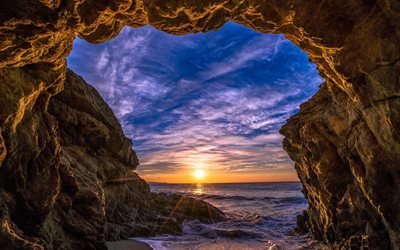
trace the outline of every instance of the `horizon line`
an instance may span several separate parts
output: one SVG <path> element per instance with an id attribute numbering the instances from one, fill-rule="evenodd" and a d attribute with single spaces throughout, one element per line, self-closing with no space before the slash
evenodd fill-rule
<path id="1" fill-rule="evenodd" d="M 248 184 L 265 183 L 297 183 L 295 182 L 301 183 L 300 179 L 296 181 L 264 181 L 246 182 L 163 182 L 145 181 L 149 184 Z"/>

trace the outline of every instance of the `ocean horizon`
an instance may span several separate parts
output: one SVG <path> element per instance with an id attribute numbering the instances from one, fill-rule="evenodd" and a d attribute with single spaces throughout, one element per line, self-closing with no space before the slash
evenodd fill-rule
<path id="1" fill-rule="evenodd" d="M 182 184 L 248 184 L 267 183 L 301 183 L 299 179 L 298 181 L 269 181 L 251 182 L 162 182 L 146 181 L 149 185 L 156 184 L 179 184 L 177 185 Z"/>

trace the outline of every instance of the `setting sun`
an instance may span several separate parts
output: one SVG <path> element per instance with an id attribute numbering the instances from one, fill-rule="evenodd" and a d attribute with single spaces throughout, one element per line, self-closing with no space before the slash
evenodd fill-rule
<path id="1" fill-rule="evenodd" d="M 193 176 L 198 180 L 201 180 L 205 178 L 206 174 L 205 170 L 203 169 L 197 169 L 193 172 Z"/>

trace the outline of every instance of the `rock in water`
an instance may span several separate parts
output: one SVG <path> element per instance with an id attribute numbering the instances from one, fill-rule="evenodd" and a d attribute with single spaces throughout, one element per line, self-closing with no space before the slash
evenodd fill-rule
<path id="1" fill-rule="evenodd" d="M 206 223 L 213 223 L 224 220 L 225 217 L 222 211 L 216 209 L 208 203 L 196 198 L 181 195 L 177 194 L 157 193 L 153 193 L 152 196 L 153 205 L 157 211 L 165 216 L 169 216 L 181 222 L 195 219 L 201 222 Z"/>

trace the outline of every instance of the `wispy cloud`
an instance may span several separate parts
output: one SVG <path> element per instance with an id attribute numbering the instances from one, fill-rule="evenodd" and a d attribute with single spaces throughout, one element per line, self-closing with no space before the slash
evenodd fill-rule
<path id="1" fill-rule="evenodd" d="M 91 45 L 79 40 L 75 42 L 75 48 L 69 58 L 69 66 L 98 89 L 111 107 L 122 124 L 125 132 L 133 141 L 141 163 L 140 170 L 143 174 L 170 173 L 183 169 L 201 166 L 228 172 L 263 173 L 273 171 L 290 171 L 294 167 L 281 146 L 282 137 L 277 132 L 285 121 L 298 110 L 299 104 L 311 97 L 321 80 L 317 74 L 315 66 L 308 62 L 306 55 L 280 35 L 262 35 L 234 24 L 230 23 L 217 32 L 179 37 L 175 37 L 148 27 L 136 29 L 125 28 L 116 39 L 98 46 Z"/>
<path id="2" fill-rule="evenodd" d="M 279 51 L 279 47 L 281 43 L 289 42 L 285 39 L 281 39 L 281 35 L 276 36 L 264 36 L 251 38 L 249 41 L 245 42 L 239 46 L 236 46 L 234 53 L 223 59 L 222 61 L 212 62 L 208 67 L 203 73 L 203 75 L 207 80 L 222 76 L 236 71 L 247 67 L 251 67 L 253 62 L 260 61 L 270 61 Z M 234 46 L 236 44 L 230 44 L 230 46 Z"/>

